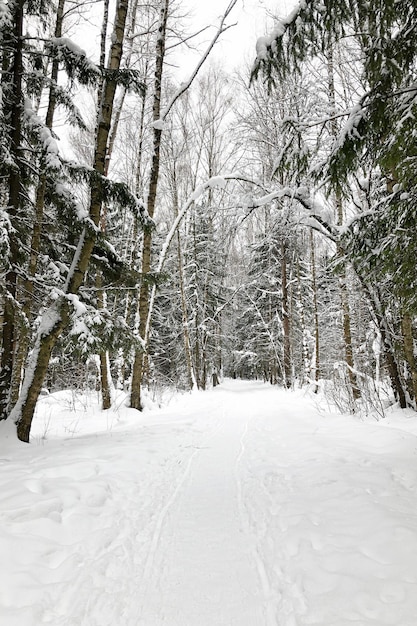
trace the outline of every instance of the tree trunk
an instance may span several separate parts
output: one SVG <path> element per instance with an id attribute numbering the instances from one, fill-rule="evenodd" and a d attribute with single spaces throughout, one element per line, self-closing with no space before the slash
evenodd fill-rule
<path id="1" fill-rule="evenodd" d="M 146 90 L 144 88 L 141 99 L 141 108 L 139 120 L 139 130 L 138 134 L 139 140 L 137 154 L 137 163 L 135 177 L 135 194 L 138 198 L 143 196 L 143 182 L 142 178 L 144 130 L 145 122 L 146 100 Z M 132 234 L 127 243 L 125 256 L 128 260 L 130 270 L 137 270 L 137 261 L 139 254 L 139 239 L 138 235 L 139 229 L 137 216 L 133 216 Z M 125 308 L 125 320 L 128 325 L 130 322 L 135 300 L 134 293 L 128 291 L 126 297 Z M 125 358 L 120 368 L 119 379 L 122 383 L 123 390 L 125 388 L 126 378 L 125 374 L 127 369 L 128 364 Z M 146 81 L 147 77 L 148 63 L 148 59 L 146 59 L 144 76 Z"/>
<path id="2" fill-rule="evenodd" d="M 202 367 L 201 362 L 202 364 L 200 349 L 200 305 L 197 290 L 198 281 L 197 270 L 198 265 L 197 262 L 197 243 L 196 230 L 195 215 L 192 216 L 192 237 L 193 253 L 194 257 L 193 262 L 193 281 L 195 293 L 194 310 L 194 351 L 193 359 L 195 375 L 198 389 L 202 389 L 202 373 L 201 369 Z"/>
<path id="3" fill-rule="evenodd" d="M 64 329 L 69 324 L 70 316 L 70 305 L 68 300 L 61 298 L 57 302 L 51 305 L 43 315 L 41 325 L 38 331 L 33 351 L 26 370 L 19 399 L 12 411 L 10 417 L 17 423 L 17 434 L 19 439 L 24 442 L 29 442 L 31 425 L 35 408 L 43 383 L 49 363 L 53 347 Z"/>
<path id="4" fill-rule="evenodd" d="M 343 317 L 343 333 L 345 354 L 345 358 L 348 370 L 348 377 L 354 400 L 359 399 L 361 395 L 357 380 L 354 363 L 352 342 L 350 310 L 347 283 L 347 270 L 346 263 L 342 260 L 343 269 L 342 270 L 343 274 L 339 282 L 340 290 L 342 315 Z M 336 97 L 334 73 L 333 46 L 330 41 L 327 49 L 328 59 L 328 75 L 329 99 L 334 115 L 336 112 Z M 337 226 L 342 226 L 344 219 L 342 197 L 340 191 L 336 189 L 335 199 L 335 203 L 337 222 Z M 334 139 L 337 140 L 338 134 L 337 120 L 335 116 L 331 122 L 331 131 Z M 338 250 L 337 254 L 342 258 L 343 252 Z"/>
<path id="5" fill-rule="evenodd" d="M 102 410 L 108 410 L 111 406 L 110 373 L 108 354 L 106 350 L 103 350 L 99 355 L 99 364 L 100 383 L 102 406 Z M 97 298 L 97 308 L 102 310 L 105 306 L 105 295 L 102 286 L 102 275 L 99 269 L 96 276 Z"/>
<path id="6" fill-rule="evenodd" d="M 287 249 L 284 243 L 282 243 L 281 250 L 281 277 L 282 299 L 282 314 L 283 338 L 284 387 L 290 388 L 292 383 L 291 352 L 290 323 L 288 286 L 287 275 Z"/>
<path id="7" fill-rule="evenodd" d="M 35 203 L 35 218 L 32 232 L 28 271 L 28 278 L 24 281 L 22 315 L 23 321 L 20 325 L 18 346 L 16 351 L 11 392 L 11 407 L 16 403 L 18 398 L 23 370 L 27 355 L 29 343 L 29 333 L 33 299 L 34 284 L 33 280 L 37 270 L 41 239 L 46 186 L 46 175 L 41 173 L 36 190 Z M 49 91 L 48 106 L 45 122 L 45 126 L 51 130 L 56 106 L 56 95 L 54 87 L 58 79 L 59 63 L 55 58 L 52 63 L 51 74 L 51 86 Z M 58 38 L 62 36 L 63 18 L 65 0 L 59 0 L 57 9 L 54 35 Z"/>
<path id="8" fill-rule="evenodd" d="M 109 359 L 107 351 L 100 353 L 100 372 L 102 407 L 103 410 L 108 410 L 111 406 L 110 376 L 109 367 Z"/>
<path id="9" fill-rule="evenodd" d="M 353 397 L 356 400 L 360 398 L 361 394 L 358 386 L 356 373 L 354 363 L 352 342 L 350 310 L 349 305 L 347 283 L 347 269 L 345 265 L 343 265 L 343 275 L 339 282 L 343 320 L 343 331 L 345 354 L 345 358 L 348 370 L 348 375 Z"/>
<path id="10" fill-rule="evenodd" d="M 404 344 L 404 351 L 406 360 L 411 376 L 411 385 L 410 394 L 415 404 L 417 397 L 417 366 L 414 351 L 414 342 L 411 315 L 407 312 L 402 312 L 401 326 Z"/>
<path id="11" fill-rule="evenodd" d="M 367 283 L 358 271 L 356 274 L 361 282 L 363 288 L 369 299 L 374 317 L 374 320 L 380 332 L 384 355 L 393 391 L 396 399 L 399 403 L 401 408 L 407 408 L 407 396 L 406 389 L 403 383 L 400 373 L 391 339 L 392 335 L 379 294 L 376 288 Z"/>
<path id="12" fill-rule="evenodd" d="M 164 0 L 161 7 L 160 17 L 156 45 L 156 58 L 154 78 L 153 116 L 154 123 L 160 119 L 162 83 L 162 78 L 165 52 L 166 34 L 168 15 L 169 0 Z M 141 267 L 142 277 L 139 294 L 139 326 L 138 330 L 140 338 L 145 339 L 147 326 L 149 306 L 149 285 L 148 278 L 151 267 L 151 255 L 152 233 L 149 229 L 144 234 L 142 253 L 142 263 Z M 152 219 L 155 211 L 160 162 L 160 152 L 162 128 L 153 126 L 153 151 L 148 194 L 147 205 L 148 214 Z M 132 376 L 132 384 L 130 402 L 130 406 L 138 410 L 142 410 L 141 393 L 144 371 L 146 345 L 140 350 L 135 352 Z"/>
<path id="13" fill-rule="evenodd" d="M 187 372 L 187 377 L 189 388 L 192 389 L 197 386 L 195 373 L 193 369 L 192 360 L 187 307 L 185 286 L 184 267 L 183 263 L 182 246 L 179 227 L 176 232 L 177 246 L 177 255 L 179 279 L 179 284 L 181 304 L 184 348 Z M 173 195 L 174 215 L 177 219 L 179 214 L 178 199 L 178 193 L 176 177 L 174 175 L 173 186 Z"/>
<path id="14" fill-rule="evenodd" d="M 389 333 L 386 326 L 384 319 L 379 319 L 379 327 L 384 348 L 384 354 L 391 382 L 395 397 L 399 403 L 401 409 L 407 408 L 407 400 L 406 391 L 403 385 L 396 360 L 394 354 L 389 337 Z"/>
<path id="15" fill-rule="evenodd" d="M 320 378 L 320 330 L 319 325 L 318 302 L 317 284 L 316 275 L 316 265 L 315 250 L 314 235 L 312 230 L 310 230 L 310 252 L 312 280 L 313 301 L 314 319 L 314 350 L 315 354 L 314 365 L 314 378 L 316 382 L 315 393 L 318 391 L 318 382 Z"/>
<path id="16" fill-rule="evenodd" d="M 305 319 L 305 310 L 302 288 L 300 273 L 299 263 L 297 260 L 297 286 L 300 315 L 300 321 L 302 336 L 302 356 L 301 379 L 301 386 L 308 382 L 310 371 L 310 356 L 309 347 L 307 339 L 307 331 Z M 312 230 L 310 230 L 310 234 L 312 234 Z"/>
<path id="17" fill-rule="evenodd" d="M 111 394 L 110 389 L 108 353 L 105 348 L 99 355 L 99 369 L 102 410 L 108 410 L 111 406 Z M 109 13 L 109 0 L 104 0 L 103 14 L 100 45 L 100 68 L 105 69 L 106 47 Z M 114 120 L 109 135 L 106 158 L 105 162 L 104 175 L 108 176 L 112 148 L 117 130 L 118 118 L 116 124 Z M 97 298 L 97 309 L 104 309 L 105 296 L 102 286 L 102 274 L 99 268 L 96 276 Z M 100 224 L 100 230 L 103 235 L 106 231 L 107 221 L 107 207 L 103 204 L 101 213 Z M 97 109 L 97 118 L 99 121 L 100 109 L 100 102 L 98 102 Z M 101 89 L 99 89 L 99 96 L 100 98 Z"/>
<path id="18" fill-rule="evenodd" d="M 9 236 L 9 254 L 5 284 L 5 291 L 0 368 L 0 420 L 6 419 L 10 406 L 10 395 L 13 371 L 16 334 L 15 303 L 17 284 L 17 277 L 16 268 L 19 256 L 19 247 L 17 222 L 19 215 L 21 192 L 21 180 L 20 161 L 21 157 L 23 98 L 22 89 L 23 59 L 23 12 L 24 2 L 20 0 L 13 3 L 11 10 L 13 17 L 13 30 L 8 43 L 13 51 L 12 54 L 10 71 L 12 78 L 5 109 L 6 118 L 10 126 L 9 140 L 10 144 L 10 151 L 13 162 L 10 168 L 8 194 L 8 210 L 12 227 Z"/>
<path id="19" fill-rule="evenodd" d="M 64 290 L 64 294 L 48 307 L 43 315 L 37 335 L 35 346 L 24 379 L 19 399 L 12 412 L 11 416 L 17 424 L 18 437 L 23 441 L 29 441 L 30 429 L 36 404 L 48 366 L 52 350 L 59 336 L 70 321 L 71 304 L 76 304 L 78 292 L 84 281 L 95 242 L 101 215 L 102 194 L 100 178 L 91 189 L 89 216 L 92 226 L 84 226 L 72 263 Z M 116 14 L 108 67 L 110 71 L 105 78 L 100 106 L 99 124 L 97 129 L 93 167 L 99 175 L 104 175 L 107 146 L 116 86 L 116 82 L 112 75 L 117 72 L 120 66 L 128 5 L 128 0 L 119 0 L 116 6 Z"/>
<path id="20" fill-rule="evenodd" d="M 197 386 L 195 373 L 193 369 L 190 338 L 186 297 L 184 273 L 180 234 L 178 229 L 177 232 L 177 252 L 179 276 L 179 282 L 182 314 L 183 332 L 184 349 L 186 361 L 188 383 L 191 390 L 192 389 Z"/>

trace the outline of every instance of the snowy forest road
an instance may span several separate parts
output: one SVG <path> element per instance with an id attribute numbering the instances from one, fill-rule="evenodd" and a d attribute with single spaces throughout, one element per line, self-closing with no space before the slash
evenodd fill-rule
<path id="1" fill-rule="evenodd" d="M 265 603 L 256 567 L 252 558 L 245 528 L 247 524 L 242 506 L 239 467 L 242 449 L 242 441 L 247 431 L 248 417 L 230 415 L 230 404 L 223 401 L 219 425 L 211 435 L 201 443 L 190 458 L 182 480 L 168 508 L 163 510 L 163 524 L 157 523 L 151 550 L 150 566 L 145 569 L 143 599 L 139 623 L 146 625 L 156 623 L 177 625 L 190 624 L 212 625 L 214 620 L 217 626 L 266 624 L 263 607 Z"/>
<path id="2" fill-rule="evenodd" d="M 141 414 L 121 405 L 106 414 L 77 402 L 67 403 L 63 391 L 44 398 L 40 407 L 32 446 L 17 441 L 10 425 L 4 424 L 0 441 L 0 562 L 8 564 L 0 570 L 0 624 L 10 626 L 301 626 L 416 626 L 417 606 L 417 431 L 414 414 L 401 413 L 378 422 L 330 413 L 323 400 L 256 382 L 227 380 L 214 390 L 174 396 L 168 406 Z"/>
<path id="3" fill-rule="evenodd" d="M 229 381 L 206 396 L 204 415 L 212 421 L 212 430 L 205 432 L 189 458 L 186 469 L 171 499 L 158 518 L 141 590 L 140 624 L 144 626 L 257 626 L 277 626 L 370 624 L 411 626 L 414 621 L 407 621 L 407 604 L 417 611 L 417 602 L 412 599 L 416 589 L 417 568 L 410 558 L 409 548 L 415 557 L 417 547 L 415 506 L 409 496 L 416 483 L 395 455 L 386 465 L 380 449 L 387 433 L 382 429 L 352 421 L 348 426 L 335 416 L 333 424 L 314 413 L 304 400 L 257 383 Z M 399 490 L 404 500 L 397 511 L 394 502 Z M 411 517 L 403 516 L 405 500 Z"/>

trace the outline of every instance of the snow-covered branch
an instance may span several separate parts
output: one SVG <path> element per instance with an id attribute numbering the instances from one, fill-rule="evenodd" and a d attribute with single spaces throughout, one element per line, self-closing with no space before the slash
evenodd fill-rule
<path id="1" fill-rule="evenodd" d="M 269 59 L 269 53 L 273 46 L 275 40 L 284 35 L 289 25 L 297 20 L 300 12 L 305 5 L 304 0 L 300 0 L 288 16 L 279 20 L 275 23 L 274 29 L 267 35 L 259 38 L 256 43 L 256 51 L 257 55 L 255 64 L 258 64 L 262 61 Z"/>
<path id="2" fill-rule="evenodd" d="M 37 134 L 43 149 L 45 156 L 45 163 L 49 168 L 57 170 L 61 169 L 61 161 L 59 157 L 59 151 L 57 143 L 50 130 L 43 122 L 37 114 L 33 111 L 31 101 L 27 98 L 24 105 L 24 116 L 26 123 L 32 132 Z"/>
<path id="3" fill-rule="evenodd" d="M 309 213 L 310 217 L 316 221 L 320 226 L 320 231 L 333 241 L 339 240 L 339 238 L 335 228 L 325 220 L 326 211 L 318 202 L 318 201 L 310 196 L 308 190 L 302 187 L 298 188 L 290 188 L 286 187 L 272 191 L 252 201 L 251 206 L 251 212 L 255 209 L 268 204 L 274 200 L 289 198 L 298 201 Z M 160 274 L 164 266 L 171 242 L 184 217 L 191 207 L 201 196 L 207 190 L 213 188 L 219 188 L 224 189 L 227 181 L 232 180 L 238 180 L 248 182 L 264 188 L 247 177 L 238 173 L 231 173 L 220 176 L 216 176 L 212 177 L 196 188 L 182 207 L 174 221 L 166 237 L 160 253 L 156 274 Z M 153 283 L 150 299 L 144 341 L 144 345 L 148 345 L 149 336 L 157 285 Z"/>

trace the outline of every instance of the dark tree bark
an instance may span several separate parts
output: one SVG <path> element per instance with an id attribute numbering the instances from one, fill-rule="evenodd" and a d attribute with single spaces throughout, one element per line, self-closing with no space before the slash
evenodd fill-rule
<path id="1" fill-rule="evenodd" d="M 366 282 L 366 281 L 357 270 L 357 275 L 368 298 L 370 303 L 375 322 L 381 335 L 384 356 L 394 395 L 401 408 L 405 408 L 408 406 L 407 401 L 407 390 L 401 376 L 399 367 L 395 355 L 395 351 L 392 342 L 392 332 L 389 326 L 381 298 L 376 287 Z"/>
<path id="2" fill-rule="evenodd" d="M 414 343 L 412 317 L 408 311 L 403 311 L 401 317 L 401 328 L 403 337 L 405 358 L 411 375 L 410 395 L 415 403 L 417 399 L 417 365 L 414 353 Z"/>
<path id="3" fill-rule="evenodd" d="M 154 78 L 153 117 L 154 122 L 160 119 L 161 107 L 162 77 L 165 53 L 166 35 L 168 16 L 169 0 L 163 0 L 161 8 L 158 32 L 156 44 L 156 60 Z M 142 277 L 139 294 L 139 336 L 144 340 L 147 333 L 146 328 L 148 320 L 149 304 L 149 286 L 148 277 L 151 267 L 151 254 L 152 232 L 148 229 L 144 234 L 142 253 L 142 263 L 141 267 Z M 148 215 L 153 218 L 156 202 L 160 163 L 160 153 L 162 130 L 159 126 L 154 126 L 153 133 L 153 150 L 147 204 Z M 144 350 L 136 351 L 133 366 L 130 406 L 138 410 L 142 410 L 141 394 L 146 358 Z"/>
<path id="4" fill-rule="evenodd" d="M 102 409 L 107 411 L 111 406 L 111 399 L 108 355 L 106 349 L 99 354 L 99 364 L 100 385 L 102 401 Z M 107 32 L 108 28 L 109 10 L 109 0 L 104 0 L 103 17 L 102 24 L 100 48 L 100 67 L 104 69 L 105 65 Z M 102 274 L 99 268 L 96 276 L 97 298 L 97 309 L 104 309 L 105 296 L 102 287 Z M 109 137 L 104 175 L 107 176 L 110 162 L 112 148 L 117 130 L 117 123 L 114 131 L 114 125 Z M 107 208 L 104 204 L 102 211 L 100 222 L 100 231 L 105 234 L 107 221 Z M 98 102 L 98 107 L 97 114 L 100 115 L 99 104 Z"/>
<path id="5" fill-rule="evenodd" d="M 281 247 L 282 258 L 281 259 L 281 277 L 282 299 L 282 314 L 283 336 L 283 356 L 284 386 L 290 389 L 292 382 L 291 359 L 291 339 L 290 334 L 291 326 L 289 310 L 289 299 L 287 273 L 287 246 L 283 243 Z"/>
<path id="6" fill-rule="evenodd" d="M 4 42 L 6 47 L 10 46 L 11 54 L 9 71 L 10 75 L 10 84 L 6 86 L 7 94 L 5 101 L 5 114 L 6 120 L 10 127 L 9 139 L 10 153 L 13 162 L 10 167 L 8 191 L 8 208 L 12 229 L 9 236 L 9 254 L 5 284 L 5 290 L 0 369 L 0 419 L 6 419 L 8 414 L 14 361 L 15 342 L 16 338 L 15 302 L 17 285 L 17 274 L 16 269 L 19 258 L 18 228 L 14 229 L 17 224 L 21 200 L 21 172 L 22 128 L 23 97 L 22 88 L 23 62 L 23 14 L 24 0 L 19 0 L 12 4 L 13 28 L 8 41 Z"/>
<path id="7" fill-rule="evenodd" d="M 314 367 L 314 379 L 316 383 L 314 391 L 318 393 L 318 382 L 320 378 L 320 329 L 319 324 L 317 279 L 316 274 L 316 261 L 315 248 L 314 235 L 312 230 L 310 230 L 310 252 L 311 266 L 312 284 L 313 298 L 314 320 L 314 347 L 315 358 Z"/>
<path id="8" fill-rule="evenodd" d="M 38 265 L 38 257 L 40 249 L 44 211 L 46 184 L 46 175 L 41 173 L 36 191 L 35 202 L 35 217 L 32 231 L 28 271 L 28 276 L 23 285 L 23 304 L 22 308 L 23 324 L 20 324 L 18 346 L 16 352 L 11 393 L 11 407 L 17 402 L 21 381 L 22 372 L 27 355 L 29 340 L 29 326 L 25 321 L 30 322 L 33 300 L 34 280 Z M 56 107 L 56 95 L 54 87 L 58 79 L 59 63 L 54 58 L 51 69 L 51 86 L 49 92 L 48 105 L 45 122 L 47 128 L 52 129 L 54 115 Z M 65 0 L 59 0 L 56 17 L 55 34 L 57 38 L 62 36 L 63 19 Z"/>

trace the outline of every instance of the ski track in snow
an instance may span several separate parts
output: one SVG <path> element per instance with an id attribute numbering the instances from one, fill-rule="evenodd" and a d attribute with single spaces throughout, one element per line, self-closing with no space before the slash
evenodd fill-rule
<path id="1" fill-rule="evenodd" d="M 143 570 L 143 580 L 142 589 L 138 592 L 141 598 L 146 599 L 151 591 L 151 587 L 154 577 L 158 575 L 157 568 L 157 554 L 161 538 L 162 531 L 170 511 L 179 497 L 184 489 L 184 485 L 190 473 L 194 459 L 202 448 L 199 445 L 194 451 L 189 458 L 184 472 L 181 476 L 175 489 L 158 515 L 154 529 L 152 533 L 149 550 L 147 554 Z M 205 442 L 206 445 L 221 427 L 218 427 L 213 434 L 209 436 Z M 138 614 L 137 618 L 140 622 L 141 617 L 143 602 L 141 608 Z"/>
<path id="2" fill-rule="evenodd" d="M 180 398 L 167 408 L 139 416 L 123 408 L 109 432 L 82 434 L 77 438 L 58 438 L 31 447 L 0 438 L 0 626 L 281 626 L 417 626 L 417 441 L 411 421 L 403 431 L 400 420 L 392 424 L 361 423 L 354 418 L 320 413 L 312 400 L 256 382 L 226 381 L 219 389 Z"/>
<path id="3" fill-rule="evenodd" d="M 242 521 L 242 526 L 245 531 L 247 541 L 251 548 L 251 550 L 258 574 L 264 599 L 265 611 L 265 620 L 262 622 L 267 626 L 275 626 L 277 623 L 275 619 L 277 599 L 266 570 L 264 562 L 251 533 L 252 530 L 243 494 L 243 489 L 240 466 L 244 457 L 246 447 L 245 442 L 252 419 L 251 417 L 246 423 L 244 431 L 240 439 L 240 451 L 235 463 L 235 476 L 237 488 L 237 497 L 240 517 Z"/>
<path id="4" fill-rule="evenodd" d="M 166 522 L 161 532 L 161 522 L 157 526 L 155 536 L 157 540 L 151 553 L 151 571 L 145 569 L 145 584 L 138 624 L 167 624 L 174 625 L 193 624 L 222 626 L 228 624 L 265 624 L 263 603 L 259 593 L 259 582 L 249 554 L 238 502 L 235 470 L 241 454 L 241 441 L 247 429 L 245 418 L 241 416 L 237 419 L 230 412 L 229 402 L 225 401 L 225 394 L 221 393 L 222 401 L 220 423 L 190 458 L 186 471 L 172 497 L 162 512 L 161 518 Z"/>

